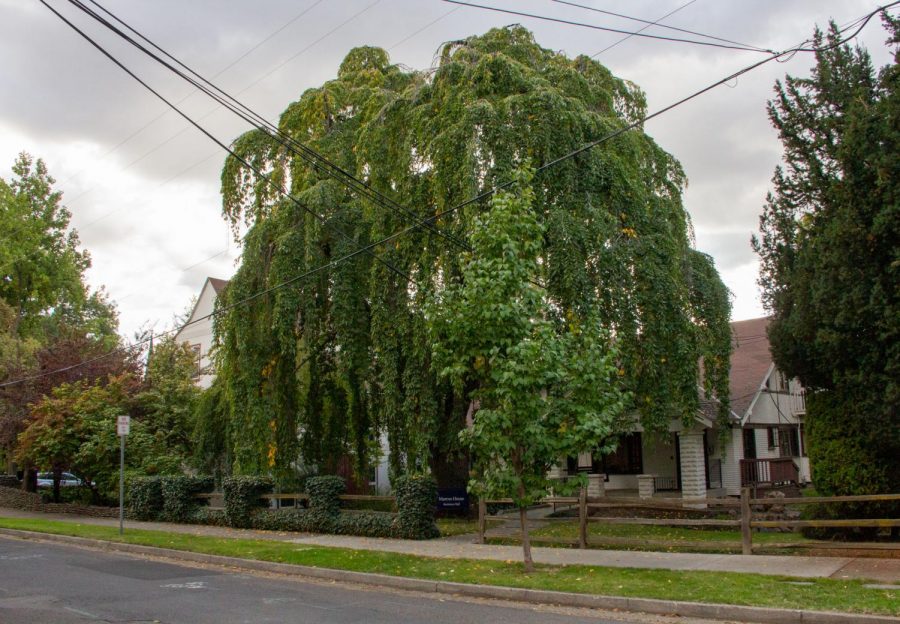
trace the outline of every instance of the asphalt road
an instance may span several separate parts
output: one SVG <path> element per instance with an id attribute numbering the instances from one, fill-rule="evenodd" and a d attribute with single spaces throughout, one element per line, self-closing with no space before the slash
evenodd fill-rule
<path id="1" fill-rule="evenodd" d="M 608 620 L 583 611 L 574 614 L 525 606 L 515 606 L 317 582 L 253 575 L 214 568 L 199 568 L 60 545 L 0 538 L 0 624 L 63 624 L 93 622 L 158 622 L 167 624 L 288 623 L 342 624 L 351 622 L 384 623 L 570 624 L 619 624 L 622 620 Z M 624 619 L 634 622 L 634 616 Z"/>

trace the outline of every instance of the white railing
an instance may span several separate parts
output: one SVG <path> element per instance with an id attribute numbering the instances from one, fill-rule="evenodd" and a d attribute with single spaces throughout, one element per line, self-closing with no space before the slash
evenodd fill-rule
<path id="1" fill-rule="evenodd" d="M 801 389 L 791 392 L 790 397 L 791 411 L 793 416 L 806 414 L 806 408 L 805 391 Z"/>

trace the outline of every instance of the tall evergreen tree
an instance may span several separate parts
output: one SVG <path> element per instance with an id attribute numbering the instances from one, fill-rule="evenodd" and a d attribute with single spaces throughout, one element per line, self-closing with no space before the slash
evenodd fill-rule
<path id="1" fill-rule="evenodd" d="M 839 34 L 833 23 L 828 33 L 816 32 L 816 66 L 809 78 L 788 77 L 775 85 L 776 98 L 769 103 L 769 115 L 784 145 L 784 166 L 777 168 L 760 224 L 761 236 L 752 242 L 760 257 L 763 301 L 774 317 L 768 332 L 775 361 L 787 374 L 798 377 L 809 391 L 806 439 L 815 485 L 824 494 L 884 492 L 900 490 L 900 427 L 896 418 L 900 397 L 900 159 L 900 102 L 898 65 L 900 22 L 884 17 L 894 51 L 893 62 L 876 72 L 865 49 L 836 44 Z"/>

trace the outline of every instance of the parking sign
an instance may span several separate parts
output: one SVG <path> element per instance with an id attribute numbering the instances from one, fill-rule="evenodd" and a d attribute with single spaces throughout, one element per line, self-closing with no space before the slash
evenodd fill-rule
<path id="1" fill-rule="evenodd" d="M 130 432 L 130 416 L 124 415 L 126 416 L 117 416 L 117 436 L 127 436 Z"/>

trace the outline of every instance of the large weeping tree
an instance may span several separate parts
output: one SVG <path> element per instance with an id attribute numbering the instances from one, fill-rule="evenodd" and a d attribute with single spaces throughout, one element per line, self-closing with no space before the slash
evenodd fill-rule
<path id="1" fill-rule="evenodd" d="M 463 279 L 464 257 L 479 216 L 489 209 L 489 200 L 468 200 L 507 182 L 526 159 L 538 170 L 531 184 L 532 209 L 542 231 L 536 258 L 544 283 L 543 305 L 573 323 L 596 318 L 617 349 L 618 376 L 645 428 L 662 431 L 672 418 L 690 419 L 696 413 L 699 383 L 727 404 L 729 339 L 727 294 L 709 257 L 692 250 L 689 218 L 680 199 L 685 177 L 679 163 L 637 128 L 542 170 L 543 166 L 644 116 L 643 92 L 585 56 L 571 59 L 537 45 L 528 30 L 515 26 L 444 45 L 433 71 L 412 71 L 390 63 L 386 51 L 369 47 L 352 49 L 340 67 L 337 78 L 306 92 L 282 113 L 279 130 L 365 182 L 379 197 L 349 188 L 303 150 L 260 130 L 239 137 L 221 175 L 225 215 L 236 228 L 247 226 L 242 264 L 220 302 L 223 312 L 216 320 L 220 387 L 233 440 L 230 456 L 236 472 L 288 471 L 298 457 L 327 471 L 342 456 L 352 456 L 360 472 L 370 465 L 379 434 L 386 434 L 390 444 L 389 466 L 394 474 L 431 468 L 440 472 L 447 459 L 461 452 L 459 439 L 478 377 L 454 385 L 437 374 L 424 311 L 429 300 Z M 230 305 L 320 267 L 324 268 L 234 307 Z M 364 253 L 349 255 L 361 247 L 405 229 L 409 230 Z"/>

